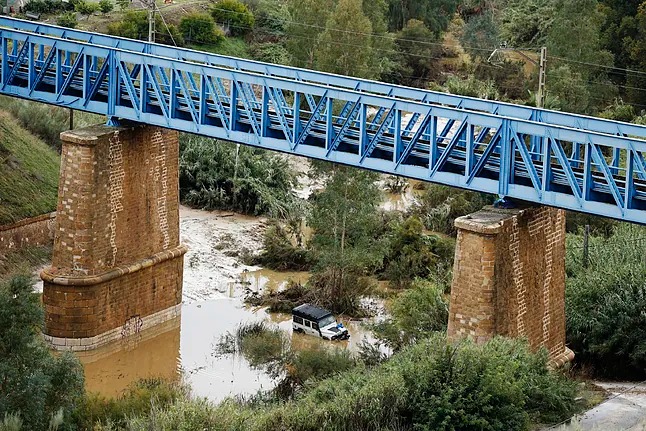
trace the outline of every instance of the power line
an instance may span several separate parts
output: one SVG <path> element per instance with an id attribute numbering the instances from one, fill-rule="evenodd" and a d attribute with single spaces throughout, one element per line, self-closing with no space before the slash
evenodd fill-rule
<path id="1" fill-rule="evenodd" d="M 554 56 L 548 56 L 548 58 L 551 58 L 572 63 L 590 66 L 593 67 L 616 70 L 625 72 L 630 73 L 642 75 L 646 75 L 646 72 L 629 69 L 610 66 L 594 63 L 575 60 L 562 57 Z"/>

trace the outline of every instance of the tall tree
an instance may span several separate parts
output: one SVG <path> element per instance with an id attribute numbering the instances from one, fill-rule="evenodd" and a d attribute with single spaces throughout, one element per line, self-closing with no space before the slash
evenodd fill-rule
<path id="1" fill-rule="evenodd" d="M 311 282 L 326 298 L 321 302 L 339 311 L 358 310 L 360 296 L 358 279 L 363 275 L 368 274 L 381 265 L 385 250 L 379 238 L 380 229 L 379 208 L 381 194 L 375 182 L 378 177 L 375 173 L 341 166 L 326 164 L 323 171 L 318 170 L 325 183 L 325 189 L 316 195 L 307 222 L 314 232 L 311 241 L 313 252 L 317 261 Z"/>
<path id="2" fill-rule="evenodd" d="M 42 340 L 41 333 L 43 322 L 43 312 L 39 296 L 33 292 L 30 280 L 24 276 L 12 280 L 9 284 L 0 286 L 0 359 L 0 418 L 13 414 L 19 416 L 25 430 L 45 430 L 48 426 L 52 429 L 50 421 L 57 412 L 63 412 L 58 421 L 69 422 L 71 413 L 75 410 L 84 391 L 84 383 L 82 365 L 70 354 L 64 354 L 56 357 L 52 356 Z"/>
<path id="3" fill-rule="evenodd" d="M 287 41 L 286 47 L 292 57 L 295 66 L 313 69 L 315 65 L 315 56 L 319 43 L 319 38 L 325 29 L 325 24 L 334 8 L 335 0 L 287 0 L 290 19 L 286 29 Z"/>
<path id="4" fill-rule="evenodd" d="M 395 39 L 395 44 L 398 53 L 396 57 L 396 66 L 392 73 L 393 81 L 397 83 L 412 86 L 423 86 L 427 80 L 435 78 L 433 72 L 440 70 L 436 65 L 441 52 L 441 46 L 432 43 L 438 41 L 434 35 L 421 20 L 412 19 L 407 24 L 397 35 Z"/>
<path id="5" fill-rule="evenodd" d="M 362 0 L 340 0 L 337 6 L 327 22 L 325 31 L 320 35 L 320 43 L 316 55 L 317 68 L 324 71 L 367 78 L 377 78 L 381 72 L 374 69 L 376 52 L 373 48 L 372 23 L 368 17 L 363 13 Z"/>
<path id="6" fill-rule="evenodd" d="M 415 19 L 423 21 L 430 30 L 438 36 L 446 30 L 455 13 L 460 2 L 459 0 L 390 0 L 389 9 L 389 27 L 391 31 L 397 31 L 402 29 L 410 19 Z"/>

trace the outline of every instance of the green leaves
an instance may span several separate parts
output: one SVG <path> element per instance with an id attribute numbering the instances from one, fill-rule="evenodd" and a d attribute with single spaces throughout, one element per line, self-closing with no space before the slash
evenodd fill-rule
<path id="1" fill-rule="evenodd" d="M 24 429 L 37 431 L 46 429 L 51 417 L 63 408 L 63 417 L 68 420 L 75 409 L 84 391 L 83 369 L 77 359 L 70 355 L 66 354 L 55 357 L 51 355 L 42 340 L 40 332 L 43 321 L 43 312 L 38 295 L 32 291 L 30 279 L 25 277 L 13 278 L 8 285 L 0 286 L 0 365 L 0 417 L 10 414 L 17 414 L 22 421 Z"/>
<path id="2" fill-rule="evenodd" d="M 247 146 L 236 146 L 235 144 L 186 134 L 180 136 L 180 196 L 183 201 L 190 205 L 207 209 L 231 210 L 254 215 L 265 215 L 286 220 L 291 214 L 299 212 L 302 203 L 292 190 L 296 184 L 296 174 L 289 165 L 288 160 L 283 156 Z"/>

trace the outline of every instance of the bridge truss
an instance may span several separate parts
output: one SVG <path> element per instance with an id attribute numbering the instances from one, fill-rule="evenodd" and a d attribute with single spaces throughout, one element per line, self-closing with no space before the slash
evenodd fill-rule
<path id="1" fill-rule="evenodd" d="M 642 224 L 646 224 L 646 127 L 642 126 L 498 102 L 432 92 L 359 79 L 239 59 L 79 31 L 0 16 L 0 94 L 106 115 L 110 120 L 125 119 L 282 152 L 518 199 Z"/>

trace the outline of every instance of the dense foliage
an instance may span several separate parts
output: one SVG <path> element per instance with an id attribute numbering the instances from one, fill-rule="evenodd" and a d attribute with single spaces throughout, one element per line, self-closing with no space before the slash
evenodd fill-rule
<path id="1" fill-rule="evenodd" d="M 183 16 L 179 25 L 179 30 L 186 41 L 201 44 L 215 44 L 224 41 L 224 33 L 218 27 L 217 29 L 213 19 L 209 14 L 203 13 L 193 13 L 188 15 Z"/>
<path id="2" fill-rule="evenodd" d="M 296 179 L 287 159 L 280 155 L 251 147 L 184 134 L 180 138 L 180 198 L 188 205 L 208 209 L 231 210 L 254 215 L 263 214 L 278 218 L 286 218 L 299 208 L 300 203 L 293 191 Z"/>
<path id="3" fill-rule="evenodd" d="M 307 386 L 290 401 L 267 401 L 264 397 L 249 403 L 228 400 L 216 406 L 200 400 L 180 400 L 162 409 L 153 404 L 149 413 L 129 418 L 127 430 L 132 431 L 155 429 L 159 431 L 205 429 L 258 431 L 285 430 L 395 430 L 402 429 L 439 430 L 471 429 L 508 431 L 529 429 L 531 421 L 548 422 L 568 417 L 574 408 L 575 385 L 559 374 L 548 370 L 546 366 L 546 354 L 531 354 L 524 342 L 497 339 L 481 347 L 467 342 L 455 345 L 448 344 L 443 336 L 435 336 L 397 354 L 384 364 L 368 369 L 356 367 Z M 126 429 L 121 427 L 108 427 L 102 430 Z M 303 364 L 312 362 L 302 357 Z"/>
<path id="4" fill-rule="evenodd" d="M 128 10 L 120 17 L 119 21 L 115 21 L 110 23 L 107 28 L 108 34 L 123 37 L 134 39 L 143 40 L 147 38 L 149 29 L 147 12 L 143 10 Z M 155 42 L 181 46 L 185 43 L 181 34 L 174 25 L 170 24 L 167 27 L 158 13 L 155 17 L 155 28 L 162 29 L 166 29 L 166 31 L 156 33 Z"/>
<path id="5" fill-rule="evenodd" d="M 644 244 L 646 232 L 643 228 L 619 223 L 610 238 L 592 237 L 589 246 L 589 265 L 585 267 L 583 259 L 583 238 L 581 234 L 568 236 L 566 310 L 568 343 L 575 352 L 577 361 L 592 368 L 592 372 L 609 377 L 628 378 L 646 378 L 646 294 L 646 266 L 644 262 Z"/>
<path id="6" fill-rule="evenodd" d="M 0 418 L 10 415 L 15 415 L 14 421 L 22 424 L 24 430 L 44 431 L 51 425 L 60 425 L 64 422 L 69 422 L 72 414 L 76 411 L 84 393 L 84 382 L 82 366 L 70 353 L 54 356 L 50 353 L 40 335 L 43 323 L 43 312 L 38 294 L 33 293 L 31 279 L 24 277 L 16 277 L 6 284 L 0 285 L 0 373 Z"/>
<path id="7" fill-rule="evenodd" d="M 254 16 L 245 4 L 237 0 L 220 0 L 211 7 L 211 14 L 216 22 L 225 26 L 234 35 L 243 35 L 250 31 L 254 24 L 255 20 Z"/>

